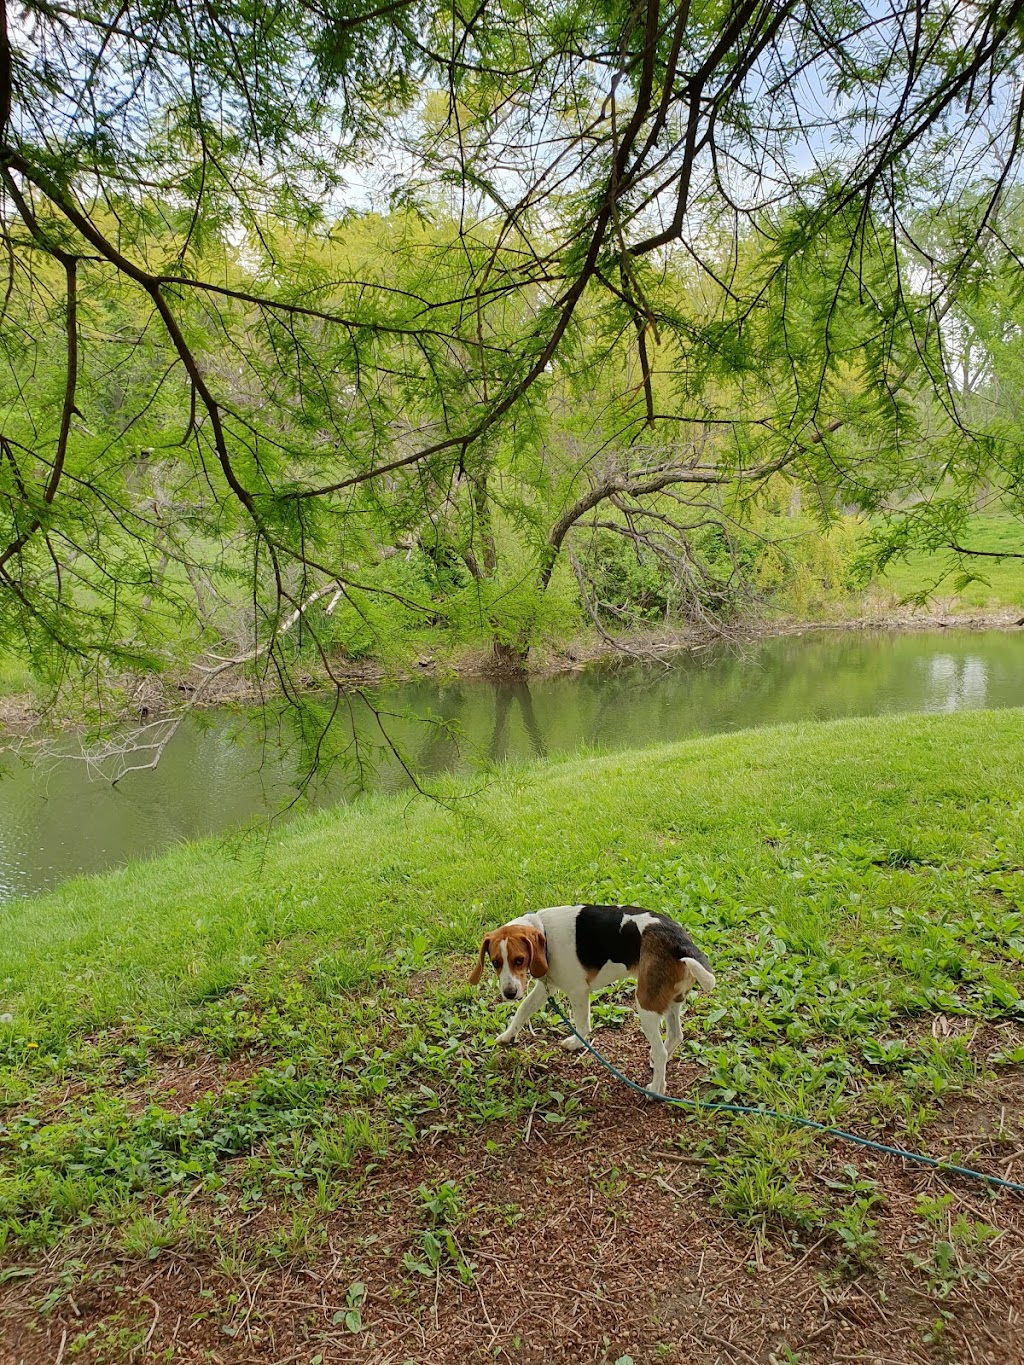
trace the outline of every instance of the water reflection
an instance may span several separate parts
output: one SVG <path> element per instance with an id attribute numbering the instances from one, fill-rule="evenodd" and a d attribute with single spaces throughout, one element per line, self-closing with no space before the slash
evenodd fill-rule
<path id="1" fill-rule="evenodd" d="M 421 678 L 381 698 L 394 751 L 383 745 L 376 714 L 356 698 L 339 711 L 324 753 L 329 759 L 310 783 L 307 754 L 330 705 L 304 733 L 293 714 L 206 713 L 183 725 L 155 771 L 129 775 L 115 790 L 91 779 L 83 765 L 65 759 L 31 768 L 11 757 L 0 790 L 0 898 L 31 893 L 78 871 L 95 871 L 161 850 L 186 839 L 232 829 L 301 800 L 321 805 L 355 797 L 358 786 L 350 760 L 357 740 L 366 785 L 387 791 L 408 787 L 407 764 L 426 775 L 522 757 L 543 757 L 585 749 L 621 750 L 692 735 L 781 722 L 916 710 L 937 711 L 1024 705 L 1024 632 L 946 632 L 914 634 L 860 633 L 786 636 L 746 646 L 679 655 L 670 668 L 626 662 L 532 682 L 433 681 Z"/>
<path id="2" fill-rule="evenodd" d="M 501 681 L 495 684 L 495 719 L 489 747 L 489 757 L 493 764 L 519 753 L 514 744 L 510 747 L 508 731 L 514 705 L 518 708 L 524 732 L 529 742 L 531 755 L 537 758 L 547 757 L 547 749 L 541 729 L 536 716 L 530 684 L 524 680 L 514 681 Z"/>
<path id="3" fill-rule="evenodd" d="M 988 693 L 988 670 L 984 659 L 975 655 L 970 655 L 959 659 L 948 653 L 940 653 L 931 658 L 929 671 L 935 699 L 923 709 L 949 711 L 965 708 L 985 707 Z"/>

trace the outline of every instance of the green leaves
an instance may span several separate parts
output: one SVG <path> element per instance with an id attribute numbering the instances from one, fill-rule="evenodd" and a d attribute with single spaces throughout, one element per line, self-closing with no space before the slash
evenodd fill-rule
<path id="1" fill-rule="evenodd" d="M 794 527 L 775 521 L 751 529 L 779 552 L 754 573 L 751 543 L 733 548 L 733 522 L 797 487 L 823 532 L 850 506 L 878 514 L 878 564 L 911 545 L 896 525 L 945 495 L 962 512 L 982 485 L 1020 502 L 1014 331 L 1020 296 L 1012 165 L 995 193 L 986 143 L 974 136 L 980 98 L 994 143 L 1014 145 L 1011 85 L 1021 34 L 1012 6 L 995 5 L 954 26 L 925 7 L 880 16 L 863 4 L 742 11 L 708 0 L 679 12 L 576 0 L 502 0 L 482 10 L 444 4 L 245 5 L 238 13 L 137 0 L 114 22 L 76 3 L 58 15 L 30 3 L 7 73 L 12 257 L 0 378 L 0 555 L 10 551 L 0 639 L 54 682 L 68 668 L 106 683 L 118 669 L 185 671 L 204 652 L 238 645 L 292 685 L 339 650 L 362 656 L 378 637 L 410 647 L 421 620 L 526 650 L 551 623 L 542 599 L 561 596 L 560 622 L 580 623 L 586 591 L 557 559 L 584 544 L 582 513 L 552 535 L 582 493 L 609 487 L 587 510 L 637 546 L 638 611 L 720 618 L 798 574 L 786 561 Z M 275 633 L 306 593 L 337 579 L 354 589 L 343 622 L 308 621 L 303 658 Z M 70 338 L 60 330 L 60 272 L 69 253 L 82 273 L 82 317 Z M 381 564 L 404 552 L 414 557 L 431 599 L 397 588 Z M 652 465 L 684 478 L 637 494 L 614 484 Z M 69 381 L 75 402 L 65 461 L 54 455 Z M 961 591 L 978 587 L 974 563 L 955 564 Z M 615 619 L 622 593 L 606 592 L 594 611 Z M 40 489 L 56 473 L 59 493 L 40 516 Z M 828 588 L 843 576 L 814 564 Z"/>
<path id="2" fill-rule="evenodd" d="M 362 1312 L 366 1297 L 366 1285 L 361 1282 L 353 1282 L 346 1293 L 347 1308 L 338 1311 L 333 1315 L 332 1322 L 335 1325 L 343 1324 L 349 1332 L 356 1334 L 363 1330 L 363 1317 Z"/>

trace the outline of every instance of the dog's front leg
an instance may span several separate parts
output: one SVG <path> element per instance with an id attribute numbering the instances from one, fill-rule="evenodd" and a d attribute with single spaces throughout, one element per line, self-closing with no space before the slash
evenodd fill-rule
<path id="1" fill-rule="evenodd" d="M 570 996 L 570 1005 L 573 1022 L 577 1034 L 584 1039 L 588 1038 L 590 1034 L 590 997 L 589 992 Z M 576 1051 L 584 1048 L 584 1043 L 573 1034 L 562 1040 L 561 1045 L 566 1051 Z"/>
<path id="2" fill-rule="evenodd" d="M 513 1016 L 509 1025 L 495 1040 L 498 1045 L 508 1045 L 514 1042 L 522 1027 L 535 1012 L 545 1004 L 549 993 L 546 983 L 542 980 L 537 980 Z"/>
<path id="3" fill-rule="evenodd" d="M 681 984 L 680 993 L 670 1005 L 666 1014 L 667 1026 L 667 1046 L 668 1058 L 672 1057 L 682 1041 L 682 1034 L 681 1015 L 688 996 L 694 984 L 694 979 L 691 975 Z"/>

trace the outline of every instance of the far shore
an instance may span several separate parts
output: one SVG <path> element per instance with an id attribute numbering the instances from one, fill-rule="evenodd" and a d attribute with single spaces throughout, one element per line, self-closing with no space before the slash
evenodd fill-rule
<path id="1" fill-rule="evenodd" d="M 936 603 L 927 607 L 883 606 L 854 615 L 815 619 L 749 618 L 724 625 L 719 623 L 654 624 L 641 631 L 602 634 L 592 628 L 569 639 L 541 641 L 533 648 L 522 672 L 513 676 L 523 681 L 576 671 L 596 662 L 616 658 L 659 661 L 677 651 L 706 649 L 721 644 L 743 644 L 766 638 L 817 631 L 852 631 L 1013 630 L 1024 629 L 1024 606 L 959 610 Z M 221 678 L 198 699 L 192 696 L 201 678 L 198 673 L 119 679 L 116 689 L 121 701 L 103 716 L 106 728 L 141 719 L 152 720 L 179 715 L 183 709 L 205 709 L 226 705 L 259 705 L 280 693 L 274 676 L 254 676 L 241 668 Z M 440 642 L 433 648 L 394 664 L 371 658 L 350 660 L 340 657 L 331 661 L 331 673 L 297 670 L 296 683 L 311 692 L 337 686 L 350 691 L 399 685 L 417 678 L 493 679 L 510 676 L 496 669 L 490 647 L 478 644 L 452 647 Z M 22 739 L 37 731 L 74 730 L 82 725 L 81 707 L 71 695 L 45 699 L 24 691 L 0 698 L 0 747 L 6 739 Z"/>

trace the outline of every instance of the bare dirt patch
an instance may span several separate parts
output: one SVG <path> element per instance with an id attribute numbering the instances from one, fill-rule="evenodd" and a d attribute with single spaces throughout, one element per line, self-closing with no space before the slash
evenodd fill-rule
<path id="1" fill-rule="evenodd" d="M 226 1060 L 206 1054 L 191 1056 L 170 1056 L 159 1059 L 152 1066 L 152 1073 L 145 1081 L 126 1088 L 131 1108 L 141 1108 L 154 1103 L 174 1114 L 184 1113 L 206 1094 L 222 1092 L 227 1085 L 247 1080 L 270 1061 L 269 1057 L 257 1055 L 240 1057 Z"/>
<path id="2" fill-rule="evenodd" d="M 317 1236 L 282 1260 L 258 1255 L 291 1216 L 289 1201 L 220 1230 L 220 1242 L 163 1250 L 150 1261 L 99 1258 L 40 1315 L 37 1304 L 56 1284 L 57 1257 L 37 1265 L 33 1277 L 0 1287 L 1 1365 L 41 1365 L 67 1359 L 243 1363 L 362 1362 L 366 1365 L 451 1365 L 489 1361 L 563 1365 L 631 1360 L 637 1365 L 699 1365 L 958 1362 L 973 1365 L 1017 1365 L 1024 1355 L 1024 1201 L 824 1139 L 815 1147 L 810 1183 L 824 1191 L 855 1173 L 877 1184 L 878 1253 L 868 1269 L 852 1264 L 825 1221 L 814 1227 L 743 1224 L 720 1210 L 706 1160 L 693 1150 L 709 1130 L 678 1111 L 648 1103 L 617 1086 L 586 1059 L 559 1058 L 551 1065 L 586 1079 L 584 1130 L 568 1132 L 538 1114 L 482 1130 L 472 1143 L 448 1138 L 355 1174 L 358 1187 L 317 1220 Z M 1024 1132 L 1024 1072 L 1007 1067 L 991 1085 L 946 1105 L 927 1137 L 998 1158 L 1001 1172 L 1024 1179 L 1024 1152 L 1002 1145 Z M 641 1071 L 645 1044 L 625 1030 L 602 1039 L 619 1064 Z M 457 1191 L 449 1220 L 432 1220 L 423 1195 L 447 1183 Z M 424 1233 L 452 1233 L 436 1267 L 425 1267 Z M 233 1264 L 222 1249 L 232 1236 L 254 1240 L 252 1260 Z M 347 1319 L 354 1285 L 365 1285 L 357 1319 Z M 676 1067 L 675 1086 L 683 1090 L 688 1076 Z"/>

